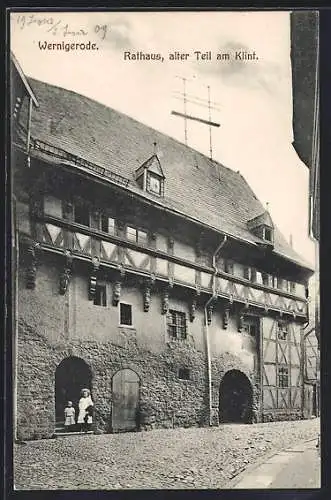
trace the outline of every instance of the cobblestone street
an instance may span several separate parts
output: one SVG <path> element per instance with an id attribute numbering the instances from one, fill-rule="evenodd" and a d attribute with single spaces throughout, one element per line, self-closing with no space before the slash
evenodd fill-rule
<path id="1" fill-rule="evenodd" d="M 168 429 L 137 433 L 77 436 L 31 442 L 15 445 L 14 455 L 15 489 L 21 490 L 42 489 L 186 489 L 225 488 L 228 482 L 247 467 L 259 461 L 272 451 L 279 450 L 302 440 L 315 438 L 319 432 L 319 418 L 313 420 L 246 425 L 231 424 L 213 428 Z"/>

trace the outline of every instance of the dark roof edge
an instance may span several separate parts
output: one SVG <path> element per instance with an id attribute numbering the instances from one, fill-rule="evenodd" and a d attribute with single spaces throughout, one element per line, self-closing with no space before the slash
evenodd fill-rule
<path id="1" fill-rule="evenodd" d="M 24 73 L 18 61 L 12 51 L 10 53 L 11 59 L 27 91 L 30 96 L 36 107 L 40 107 L 37 99 L 29 83 L 27 78 Z"/>

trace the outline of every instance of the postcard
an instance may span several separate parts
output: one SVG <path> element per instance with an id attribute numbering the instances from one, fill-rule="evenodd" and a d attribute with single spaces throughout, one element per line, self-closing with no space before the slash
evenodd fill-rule
<path id="1" fill-rule="evenodd" d="M 320 488 L 319 263 L 319 122 L 318 13 L 314 11 L 92 11 L 10 11 L 10 174 L 12 181 L 12 342 L 14 490 L 193 490 Z"/>

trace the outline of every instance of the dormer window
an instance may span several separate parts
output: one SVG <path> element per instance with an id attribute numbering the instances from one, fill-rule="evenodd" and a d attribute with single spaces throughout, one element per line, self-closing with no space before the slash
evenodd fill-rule
<path id="1" fill-rule="evenodd" d="M 156 154 L 155 154 L 141 165 L 136 171 L 135 175 L 136 181 L 139 187 L 144 190 L 158 196 L 164 196 L 164 185 L 165 177 L 159 160 Z"/>
<path id="2" fill-rule="evenodd" d="M 268 211 L 265 212 L 254 218 L 248 221 L 247 225 L 249 230 L 259 238 L 265 242 L 269 244 L 273 245 L 274 237 L 274 226 L 270 215 Z"/>

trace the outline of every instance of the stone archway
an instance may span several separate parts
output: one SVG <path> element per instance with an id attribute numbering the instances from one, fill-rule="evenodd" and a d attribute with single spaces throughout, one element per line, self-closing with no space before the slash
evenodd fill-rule
<path id="1" fill-rule="evenodd" d="M 56 421 L 57 427 L 62 425 L 64 421 L 64 409 L 69 399 L 73 404 L 76 411 L 76 419 L 78 415 L 78 402 L 80 398 L 80 393 L 83 388 L 87 388 L 91 390 L 92 382 L 92 373 L 90 368 L 84 360 L 76 356 L 72 356 L 62 360 L 56 369 L 55 380 L 55 405 Z"/>
<path id="2" fill-rule="evenodd" d="M 219 423 L 251 423 L 253 416 L 252 412 L 253 402 L 253 388 L 247 376 L 239 370 L 230 370 L 224 375 L 220 384 L 219 395 Z"/>

